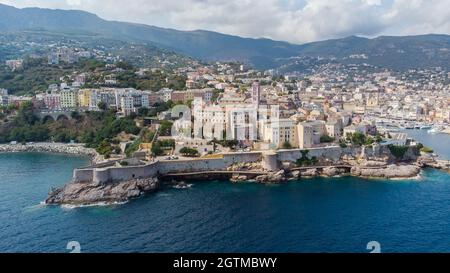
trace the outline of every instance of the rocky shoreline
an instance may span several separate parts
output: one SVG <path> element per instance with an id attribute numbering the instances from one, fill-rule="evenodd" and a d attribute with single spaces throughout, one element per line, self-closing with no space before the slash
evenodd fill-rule
<path id="1" fill-rule="evenodd" d="M 394 181 L 413 179 L 419 177 L 423 169 L 427 168 L 431 168 L 440 170 L 450 172 L 450 161 L 440 161 L 430 157 L 419 157 L 417 161 L 394 163 L 389 164 L 377 161 L 366 161 L 356 164 L 352 164 L 345 168 L 331 166 L 318 168 L 314 167 L 306 168 L 302 170 L 298 170 L 286 168 L 276 172 L 267 172 L 267 174 L 257 176 L 253 178 L 246 175 L 233 175 L 230 181 L 234 183 L 247 182 L 252 182 L 266 184 L 271 184 L 284 183 L 292 181 L 301 181 L 301 179 L 305 179 L 321 177 L 330 178 L 348 176 L 357 177 L 365 179 L 386 179 Z M 243 165 L 231 167 L 230 170 L 246 170 L 244 171 L 257 170 L 254 164 L 241 164 Z"/>
<path id="2" fill-rule="evenodd" d="M 216 174 L 207 174 L 206 179 L 229 179 L 234 183 L 248 182 L 266 184 L 273 184 L 286 183 L 292 181 L 301 181 L 305 179 L 319 177 L 330 177 L 352 176 L 367 179 L 373 178 L 378 179 L 403 180 L 417 178 L 420 174 L 423 168 L 435 168 L 450 171 L 450 162 L 439 160 L 433 156 L 421 154 L 413 149 L 402 158 L 395 158 L 389 153 L 371 157 L 364 154 L 350 156 L 348 155 L 341 157 L 339 161 L 331 162 L 323 158 L 319 159 L 315 166 L 299 166 L 291 161 L 279 162 L 279 170 L 271 171 L 264 169 L 262 161 L 235 164 Z M 105 182 L 105 184 L 98 184 L 91 182 L 72 182 L 59 189 L 52 190 L 45 203 L 50 204 L 82 206 L 100 204 L 111 204 L 122 203 L 141 196 L 146 193 L 151 193 L 159 190 L 166 184 L 171 184 L 178 188 L 188 188 L 187 184 L 179 181 L 194 179 L 196 177 L 179 177 L 177 181 L 165 181 L 166 177 L 162 176 L 118 182 Z M 199 179 L 205 179 L 205 174 L 200 174 Z M 228 177 L 224 175 L 224 171 L 229 171 Z"/>
<path id="3" fill-rule="evenodd" d="M 144 179 L 138 179 L 127 181 L 99 185 L 91 182 L 77 183 L 70 183 L 61 188 L 52 190 L 45 202 L 47 205 L 69 205 L 80 206 L 100 204 L 111 204 L 125 202 L 141 196 L 146 193 L 155 192 L 160 189 L 161 184 L 158 178 L 148 178 Z"/>
<path id="4" fill-rule="evenodd" d="M 421 173 L 422 169 L 421 167 L 413 164 L 393 164 L 389 165 L 377 167 L 354 166 L 350 168 L 344 168 L 329 166 L 330 167 L 318 168 L 313 167 L 303 170 L 281 170 L 277 172 L 269 172 L 265 175 L 261 175 L 251 178 L 245 175 L 233 175 L 230 180 L 234 183 L 245 182 L 253 182 L 265 184 L 271 184 L 284 183 L 292 181 L 298 181 L 302 179 L 307 179 L 319 177 L 325 177 L 327 178 L 349 176 L 358 177 L 366 179 L 374 178 L 395 180 L 416 178 Z"/>
<path id="5" fill-rule="evenodd" d="M 94 150 L 96 149 L 87 148 L 82 144 L 76 144 L 54 143 L 31 143 L 26 144 L 0 144 L 0 153 L 24 153 L 28 152 L 47 153 L 67 154 L 72 155 L 80 155 L 89 156 L 93 163 L 97 163 L 102 160 L 100 155 Z"/>

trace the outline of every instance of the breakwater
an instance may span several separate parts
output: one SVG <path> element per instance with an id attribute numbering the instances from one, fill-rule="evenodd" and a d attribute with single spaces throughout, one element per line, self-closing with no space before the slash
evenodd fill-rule
<path id="1" fill-rule="evenodd" d="M 96 162 L 99 156 L 95 149 L 87 148 L 82 144 L 76 144 L 54 143 L 30 143 L 26 144 L 0 144 L 0 153 L 21 153 L 26 152 L 49 153 L 67 154 L 74 155 L 83 155 L 91 157 L 93 162 Z"/>

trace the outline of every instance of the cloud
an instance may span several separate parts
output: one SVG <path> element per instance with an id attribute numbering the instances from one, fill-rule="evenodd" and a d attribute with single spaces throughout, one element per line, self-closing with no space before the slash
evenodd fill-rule
<path id="1" fill-rule="evenodd" d="M 263 37 L 299 43 L 356 35 L 368 36 L 421 34 L 428 33 L 441 33 L 450 34 L 450 0 L 341 0 L 337 1 L 329 0 L 150 0 L 129 0 L 125 1 L 109 0 L 8 0 L 0 2 L 20 7 L 38 6 L 50 8 L 81 9 L 95 13 L 106 19 L 126 21 L 148 24 L 185 30 L 204 29 L 248 37 Z"/>

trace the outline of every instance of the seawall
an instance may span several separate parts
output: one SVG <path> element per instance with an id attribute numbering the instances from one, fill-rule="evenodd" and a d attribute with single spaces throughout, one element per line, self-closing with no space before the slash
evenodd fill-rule
<path id="1" fill-rule="evenodd" d="M 74 170 L 73 182 L 93 182 L 97 184 L 111 183 L 135 179 L 152 177 L 164 175 L 169 173 L 190 172 L 198 172 L 216 170 L 224 170 L 233 165 L 239 163 L 260 162 L 262 158 L 262 153 L 258 152 L 251 152 L 249 153 L 233 153 L 223 154 L 223 158 L 212 158 L 169 161 L 161 161 L 155 162 L 142 166 L 127 166 L 123 167 L 113 166 L 99 167 L 78 169 Z"/>
<path id="2" fill-rule="evenodd" d="M 283 150 L 267 152 L 255 152 L 227 153 L 221 154 L 221 158 L 203 158 L 186 160 L 160 161 L 141 166 L 119 166 L 108 164 L 79 169 L 74 170 L 73 178 L 73 182 L 93 182 L 97 184 L 113 183 L 123 181 L 152 177 L 163 176 L 170 173 L 185 173 L 215 171 L 222 171 L 236 164 L 262 162 L 262 166 L 268 171 L 276 171 L 281 162 L 296 162 L 302 155 L 302 149 L 295 149 L 291 150 Z M 376 145 L 371 148 L 355 147 L 342 148 L 338 146 L 308 149 L 308 157 L 315 157 L 331 164 L 338 163 L 345 155 L 355 157 L 363 155 L 369 157 L 376 157 L 388 153 L 387 146 Z"/>

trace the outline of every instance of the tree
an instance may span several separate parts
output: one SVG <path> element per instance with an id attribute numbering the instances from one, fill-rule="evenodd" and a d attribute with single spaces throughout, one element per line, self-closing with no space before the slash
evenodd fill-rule
<path id="1" fill-rule="evenodd" d="M 311 161 L 308 156 L 309 152 L 309 150 L 302 150 L 301 152 L 301 156 L 296 162 L 297 165 L 300 166 L 309 166 L 311 165 Z"/>
<path id="2" fill-rule="evenodd" d="M 98 108 L 103 111 L 106 111 L 108 109 L 108 105 L 104 102 L 103 101 L 98 103 Z"/>
<path id="3" fill-rule="evenodd" d="M 378 134 L 375 139 L 376 142 L 379 143 L 383 142 L 383 140 L 382 136 Z"/>
<path id="4" fill-rule="evenodd" d="M 336 138 L 330 137 L 331 136 L 324 134 L 326 135 L 321 136 L 320 141 L 322 143 L 330 143 L 336 140 L 334 139 Z"/>
<path id="5" fill-rule="evenodd" d="M 165 120 L 161 122 L 160 127 L 160 135 L 163 136 L 170 136 L 173 124 L 171 121 L 167 121 Z"/>
<path id="6" fill-rule="evenodd" d="M 396 158 L 398 160 L 402 159 L 408 150 L 410 148 L 407 146 L 400 146 L 392 145 L 392 144 L 388 146 L 388 147 L 390 151 Z"/>
<path id="7" fill-rule="evenodd" d="M 284 149 L 292 149 L 292 145 L 288 142 L 284 142 L 282 146 L 283 148 Z"/>
<path id="8" fill-rule="evenodd" d="M 352 143 L 352 144 L 362 146 L 360 145 L 364 145 L 366 142 L 366 137 L 363 133 L 359 132 L 354 132 L 356 133 L 351 134 L 350 139 Z"/>
<path id="9" fill-rule="evenodd" d="M 131 157 L 137 150 L 138 152 L 141 142 L 141 140 L 140 139 L 136 139 L 130 146 L 130 144 L 126 146 L 125 153 L 127 157 Z"/>
<path id="10" fill-rule="evenodd" d="M 187 147 L 183 147 L 180 151 L 180 153 L 184 155 L 185 156 L 191 157 L 195 157 L 198 156 L 199 153 L 198 150 L 191 148 Z"/>
<path id="11" fill-rule="evenodd" d="M 72 116 L 70 117 L 78 121 L 82 118 L 81 117 L 80 113 L 76 111 L 72 111 L 70 115 Z"/>
<path id="12" fill-rule="evenodd" d="M 33 110 L 33 105 L 31 101 L 29 101 L 22 104 L 19 109 L 17 119 L 16 117 L 16 122 L 20 125 L 32 125 L 39 121 L 39 118 L 34 115 Z"/>
<path id="13" fill-rule="evenodd" d="M 99 154 L 107 156 L 110 156 L 113 150 L 113 148 L 112 146 L 108 140 L 104 139 L 96 149 Z"/>
<path id="14" fill-rule="evenodd" d="M 157 142 L 153 144 L 151 150 L 153 155 L 156 156 L 160 156 L 164 154 L 164 151 L 161 146 L 159 142 Z"/>
<path id="15" fill-rule="evenodd" d="M 138 116 L 143 117 L 147 117 L 149 115 L 150 111 L 148 108 L 144 107 L 140 108 L 139 108 L 138 112 Z"/>
<path id="16" fill-rule="evenodd" d="M 125 70 L 134 70 L 133 65 L 128 62 L 123 61 L 119 61 L 121 62 L 116 63 L 117 68 L 119 68 Z"/>

